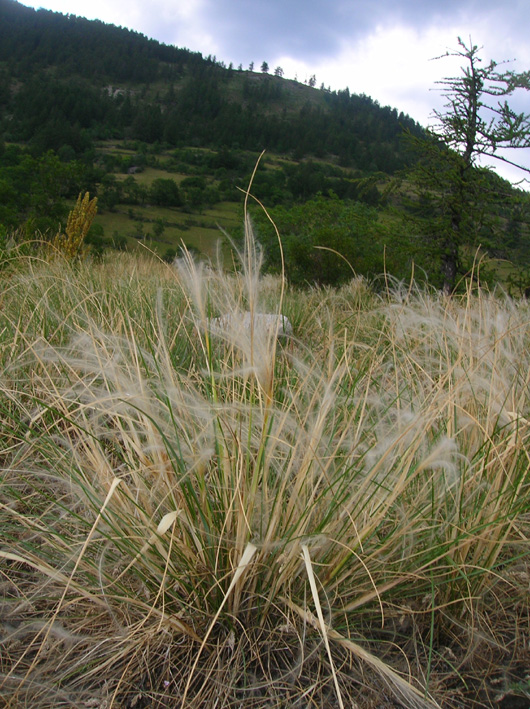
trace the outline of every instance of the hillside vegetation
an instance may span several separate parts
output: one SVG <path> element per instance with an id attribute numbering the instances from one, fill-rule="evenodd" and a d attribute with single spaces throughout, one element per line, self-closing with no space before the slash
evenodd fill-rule
<path id="1" fill-rule="evenodd" d="M 210 57 L 163 45 L 131 31 L 76 17 L 27 8 L 11 0 L 2 0 L 0 7 L 0 60 L 2 67 L 0 90 L 7 110 L 2 117 L 3 128 L 11 140 L 31 141 L 38 150 L 71 148 L 77 156 L 83 154 L 94 138 L 131 138 L 149 143 L 164 142 L 172 146 L 205 146 L 295 153 L 297 157 L 337 155 L 345 165 L 389 171 L 403 164 L 399 141 L 403 126 L 419 131 L 413 120 L 388 107 L 383 108 L 367 96 L 350 95 L 348 90 L 338 92 L 322 91 L 269 74 L 229 69 Z"/>
<path id="2" fill-rule="evenodd" d="M 12 0 L 0 0 L 0 238 L 31 238 L 36 231 L 49 240 L 60 230 L 76 198 L 87 191 L 98 198 L 98 215 L 87 241 L 96 257 L 111 249 L 150 249 L 170 261 L 184 244 L 209 258 L 220 250 L 230 262 L 227 236 L 241 240 L 241 198 L 262 150 L 266 150 L 254 179 L 254 195 L 269 209 L 280 230 L 290 278 L 296 282 L 341 284 L 352 272 L 373 278 L 385 271 L 401 279 L 422 278 L 438 286 L 441 254 L 436 252 L 429 234 L 437 229 L 432 207 L 437 194 L 413 199 L 413 187 L 406 181 L 390 194 L 387 187 L 416 160 L 409 138 L 421 139 L 424 131 L 412 119 L 363 95 L 306 85 L 264 72 L 226 66 L 215 58 L 164 45 L 129 30 L 71 16 L 27 8 Z M 460 250 L 459 279 L 470 273 L 478 246 L 482 249 L 481 280 L 492 285 L 500 279 L 515 295 L 524 292 L 530 283 L 530 213 L 528 196 L 489 172 L 480 182 L 488 197 L 487 209 Z M 278 270 L 276 242 L 265 221 L 256 225 L 257 238 L 265 245 L 267 269 Z M 303 235 L 294 226 L 303 211 L 315 217 Z"/>

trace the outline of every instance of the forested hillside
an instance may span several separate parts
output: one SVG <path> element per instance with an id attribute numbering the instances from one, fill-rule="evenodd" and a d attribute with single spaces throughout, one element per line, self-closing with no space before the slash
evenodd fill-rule
<path id="1" fill-rule="evenodd" d="M 91 238 L 97 251 L 109 246 L 124 248 L 149 237 L 151 246 L 169 258 L 185 235 L 188 244 L 208 253 L 218 237 L 217 224 L 232 227 L 239 218 L 237 206 L 261 150 L 267 151 L 255 181 L 256 196 L 269 208 L 280 206 L 288 211 L 312 200 L 326 226 L 315 235 L 291 230 L 286 237 L 298 258 L 302 241 L 310 251 L 316 244 L 339 249 L 355 270 L 373 276 L 391 264 L 397 277 L 406 277 L 413 260 L 427 269 L 432 258 L 421 238 L 407 239 L 425 216 L 425 205 L 407 205 L 408 189 L 389 200 L 384 197 L 384 183 L 415 161 L 402 135 L 421 136 L 424 130 L 408 116 L 347 89 L 337 92 L 281 78 L 281 72 L 258 72 L 234 67 L 186 49 L 167 46 L 128 29 L 23 6 L 13 0 L 0 0 L 0 224 L 5 232 L 23 226 L 26 232 L 55 230 L 81 190 L 99 196 L 99 217 Z M 515 207 L 503 199 L 488 208 L 501 228 L 495 235 L 489 224 L 479 241 L 493 256 L 530 263 L 528 202 L 522 194 Z M 332 283 L 334 270 L 345 278 L 350 271 L 321 265 L 322 254 L 312 255 L 307 280 Z M 508 184 L 492 175 L 496 193 L 511 192 Z M 351 206 L 351 201 L 378 209 L 368 215 Z M 290 225 L 296 212 L 276 215 Z M 266 260 L 273 267 L 277 256 L 270 251 Z M 335 223 L 342 224 L 338 238 Z"/>
<path id="2" fill-rule="evenodd" d="M 150 143 L 161 141 L 173 146 L 188 145 L 293 152 L 296 157 L 338 155 L 343 165 L 390 172 L 402 165 L 404 158 L 399 141 L 403 125 L 417 130 L 413 120 L 389 108 L 382 108 L 368 97 L 319 90 L 266 74 L 226 68 L 213 60 L 187 50 L 163 45 L 132 31 L 76 17 L 27 8 L 10 0 L 0 2 L 0 40 L 2 129 L 7 140 L 28 141 L 40 151 L 70 146 L 77 155 L 82 154 L 94 139 L 130 138 Z"/>

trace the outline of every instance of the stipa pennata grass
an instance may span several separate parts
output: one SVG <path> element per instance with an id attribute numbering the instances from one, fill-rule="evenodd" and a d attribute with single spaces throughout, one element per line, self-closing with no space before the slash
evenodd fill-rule
<path id="1" fill-rule="evenodd" d="M 446 498 L 437 533 L 440 539 L 446 536 L 448 562 L 454 565 L 455 584 L 463 584 L 471 595 L 480 595 L 486 585 L 495 582 L 495 576 L 482 572 L 501 563 L 511 531 L 526 508 L 528 489 L 528 392 L 529 376 L 525 362 L 528 345 L 528 307 L 505 297 L 482 292 L 449 299 L 434 295 L 428 296 L 415 290 L 386 310 L 392 334 L 392 373 L 387 383 L 401 406 L 417 407 L 417 402 L 430 401 L 433 413 L 432 426 L 454 443 L 459 462 L 458 473 Z M 461 572 L 467 568 L 471 574 Z"/>
<path id="2" fill-rule="evenodd" d="M 475 296 L 459 302 L 411 290 L 369 300 L 359 283 L 335 293 L 290 294 L 263 277 L 250 223 L 240 269 L 232 274 L 185 259 L 178 272 L 157 272 L 150 286 L 149 271 L 136 269 L 95 282 L 94 268 L 23 282 L 26 313 L 45 308 L 43 318 L 7 317 L 11 340 L 3 348 L 2 411 L 9 447 L 4 453 L 1 518 L 10 628 L 3 668 L 4 695 L 52 707 L 58 698 L 95 699 L 119 706 L 143 692 L 154 701 L 213 706 L 214 694 L 224 705 L 323 698 L 329 684 L 332 700 L 347 705 L 361 695 L 351 670 L 360 662 L 406 706 L 432 706 L 419 672 L 403 678 L 372 649 L 400 642 L 401 617 L 414 617 L 417 627 L 454 609 L 460 621 L 499 574 L 498 565 L 526 527 L 528 384 L 527 311 L 511 302 Z M 273 335 L 233 328 L 219 341 L 208 328 L 212 316 L 270 311 L 288 312 L 295 325 L 295 339 L 286 346 Z M 369 302 L 368 331 L 358 313 L 359 298 Z M 397 629 L 389 637 L 381 627 Z"/>

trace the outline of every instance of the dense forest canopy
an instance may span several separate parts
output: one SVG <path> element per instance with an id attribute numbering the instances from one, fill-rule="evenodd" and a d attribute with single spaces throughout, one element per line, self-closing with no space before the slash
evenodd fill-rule
<path id="1" fill-rule="evenodd" d="M 41 68 L 60 67 L 61 76 L 80 75 L 90 80 L 101 81 L 110 79 L 117 81 L 148 82 L 157 77 L 174 78 L 182 72 L 184 67 L 203 61 L 200 54 L 164 45 L 141 34 L 124 28 L 106 24 L 97 20 L 89 20 L 73 15 L 65 15 L 42 9 L 34 10 L 11 0 L 1 0 L 0 5 L 0 61 L 6 62 L 11 74 L 20 77 Z"/>

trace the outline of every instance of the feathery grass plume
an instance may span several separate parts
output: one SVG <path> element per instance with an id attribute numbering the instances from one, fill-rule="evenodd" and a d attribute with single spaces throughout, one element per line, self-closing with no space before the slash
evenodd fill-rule
<path id="1" fill-rule="evenodd" d="M 387 311 L 393 339 L 393 370 L 400 373 L 399 378 L 392 374 L 389 383 L 394 379 L 391 396 L 403 406 L 415 406 L 423 400 L 421 411 L 432 410 L 432 429 L 453 443 L 458 462 L 457 475 L 454 470 L 447 482 L 448 488 L 437 529 L 437 542 L 445 542 L 447 564 L 454 566 L 453 582 L 445 587 L 444 593 L 460 595 L 466 589 L 471 596 L 479 596 L 488 585 L 495 582 L 495 576 L 485 572 L 503 561 L 510 533 L 527 508 L 528 480 L 528 375 L 529 313 L 525 304 L 517 303 L 505 296 L 497 297 L 480 290 L 473 296 L 470 287 L 465 297 L 448 299 L 413 291 Z"/>
<path id="2" fill-rule="evenodd" d="M 79 256 L 82 251 L 85 238 L 92 224 L 97 212 L 97 197 L 90 199 L 90 195 L 87 191 L 83 197 L 79 194 L 76 204 L 68 215 L 66 227 L 64 233 L 59 231 L 54 238 L 52 244 L 53 249 L 68 259 L 73 259 Z"/>
<path id="3" fill-rule="evenodd" d="M 178 271 L 125 254 L 109 265 L 32 263 L 30 272 L 14 274 L 4 295 L 1 348 L 0 423 L 3 443 L 0 487 L 1 561 L 5 588 L 3 650 L 0 662 L 0 693 L 9 706 L 106 705 L 192 706 L 355 705 L 396 701 L 409 708 L 443 705 L 447 690 L 435 669 L 445 656 L 435 631 L 457 627 L 467 651 L 483 598 L 519 555 L 528 535 L 529 352 L 527 307 L 482 293 L 450 300 L 410 288 L 378 299 L 359 282 L 337 291 L 292 292 L 260 275 L 260 259 L 249 221 L 239 271 L 231 274 L 186 259 Z M 297 329 L 292 352 L 269 334 L 229 327 L 221 343 L 210 335 L 211 317 L 264 312 L 286 313 Z"/>

